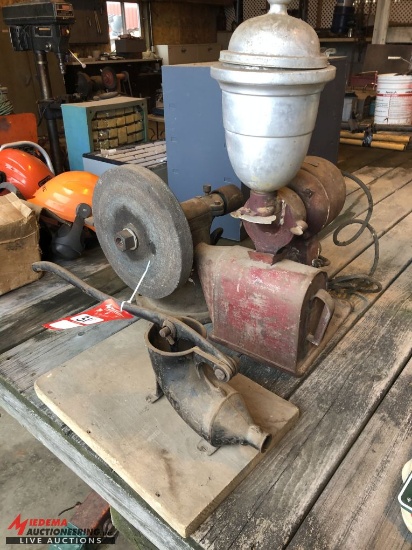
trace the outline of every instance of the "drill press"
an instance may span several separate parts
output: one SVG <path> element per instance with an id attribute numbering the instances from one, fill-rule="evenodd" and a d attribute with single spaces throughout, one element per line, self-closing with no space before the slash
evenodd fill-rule
<path id="1" fill-rule="evenodd" d="M 69 51 L 70 26 L 75 22 L 73 9 L 71 3 L 48 0 L 44 2 L 40 0 L 6 6 L 2 8 L 4 23 L 9 26 L 10 37 L 14 51 L 34 51 L 35 60 L 42 98 L 42 105 L 45 115 L 50 142 L 51 156 L 56 173 L 61 173 L 63 169 L 57 125 L 53 113 L 49 112 L 49 105 L 53 100 L 52 90 L 48 68 L 47 52 L 53 52 L 57 57 L 61 73 L 65 73 L 65 59 Z"/>

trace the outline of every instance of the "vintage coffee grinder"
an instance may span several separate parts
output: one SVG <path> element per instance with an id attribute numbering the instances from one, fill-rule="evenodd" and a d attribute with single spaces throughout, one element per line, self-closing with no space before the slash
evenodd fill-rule
<path id="1" fill-rule="evenodd" d="M 335 77 L 335 68 L 329 65 L 326 57 L 320 54 L 319 41 L 314 30 L 303 21 L 288 16 L 286 9 L 289 0 L 271 0 L 268 14 L 245 21 L 233 34 L 227 51 L 221 51 L 219 66 L 212 66 L 211 73 L 222 89 L 223 120 L 228 154 L 236 175 L 251 190 L 249 201 L 232 215 L 240 218 L 255 247 L 253 251 L 237 246 L 223 250 L 202 245 L 196 249 L 196 264 L 213 323 L 212 338 L 259 360 L 298 374 L 303 374 L 303 362 L 312 345 L 319 346 L 334 310 L 334 301 L 326 291 L 326 273 L 314 268 L 320 251 L 316 234 L 336 217 L 343 205 L 345 197 L 345 183 L 338 169 L 324 160 L 311 157 L 305 158 L 315 124 L 321 92 L 327 82 Z"/>

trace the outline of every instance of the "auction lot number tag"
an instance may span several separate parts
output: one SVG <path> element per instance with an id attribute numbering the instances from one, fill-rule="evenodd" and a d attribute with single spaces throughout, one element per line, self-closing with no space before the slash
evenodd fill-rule
<path id="1" fill-rule="evenodd" d="M 99 305 L 74 315 L 63 318 L 43 325 L 45 328 L 55 330 L 62 330 L 87 326 L 110 321 L 130 319 L 134 317 L 134 316 L 125 311 L 121 311 L 119 305 L 112 299 L 107 299 Z"/>

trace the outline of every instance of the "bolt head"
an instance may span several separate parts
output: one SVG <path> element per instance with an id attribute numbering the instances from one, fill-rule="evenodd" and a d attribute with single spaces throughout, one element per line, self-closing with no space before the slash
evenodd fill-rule
<path id="1" fill-rule="evenodd" d="M 214 374 L 216 378 L 220 381 L 224 381 L 226 379 L 226 375 L 223 370 L 222 370 L 218 368 L 214 370 Z"/>
<path id="2" fill-rule="evenodd" d="M 115 237 L 115 243 L 118 249 L 123 252 L 129 250 L 134 250 L 137 248 L 138 244 L 137 236 L 135 234 L 131 229 L 125 228 L 117 233 Z"/>

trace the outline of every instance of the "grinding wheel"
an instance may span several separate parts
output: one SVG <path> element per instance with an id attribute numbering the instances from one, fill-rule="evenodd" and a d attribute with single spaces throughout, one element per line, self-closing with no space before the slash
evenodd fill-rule
<path id="1" fill-rule="evenodd" d="M 138 166 L 130 165 L 117 167 L 102 174 L 95 188 L 93 198 L 93 212 L 95 228 L 99 242 L 108 260 L 118 275 L 130 288 L 135 289 L 150 260 L 149 269 L 140 286 L 138 292 L 146 297 L 159 299 L 167 296 L 185 283 L 191 272 L 193 260 L 193 244 L 188 222 L 178 201 L 164 182 L 150 170 Z"/>

